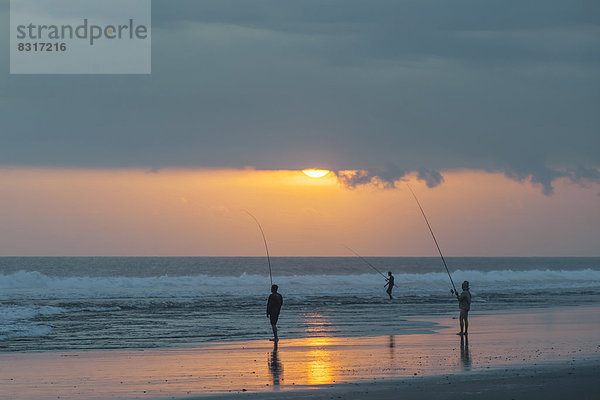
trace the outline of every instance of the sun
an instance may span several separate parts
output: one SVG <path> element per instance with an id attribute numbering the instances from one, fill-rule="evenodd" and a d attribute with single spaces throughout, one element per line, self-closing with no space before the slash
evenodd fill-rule
<path id="1" fill-rule="evenodd" d="M 317 169 L 306 169 L 301 171 L 308 176 L 314 178 L 321 178 L 325 176 L 331 172 L 329 170 Z"/>

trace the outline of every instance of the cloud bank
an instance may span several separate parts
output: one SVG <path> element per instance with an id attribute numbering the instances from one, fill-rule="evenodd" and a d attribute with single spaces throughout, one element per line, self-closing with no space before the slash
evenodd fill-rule
<path id="1" fill-rule="evenodd" d="M 4 165 L 108 167 L 254 167 L 260 169 L 300 169 L 314 166 L 340 171 L 364 171 L 351 176 L 337 174 L 349 186 L 371 182 L 384 187 L 414 171 L 430 188 L 443 182 L 443 170 L 460 168 L 500 172 L 516 180 L 530 180 L 551 195 L 553 181 L 563 176 L 582 184 L 600 179 L 600 118 L 597 112 L 600 101 L 600 3 L 529 0 L 517 2 L 461 0 L 447 3 L 429 0 L 403 2 L 384 0 L 229 1 L 153 0 L 153 74 L 149 76 L 8 76 L 8 40 L 0 41 L 0 163 Z M 8 1 L 0 1 L 0 36 L 9 36 Z"/>

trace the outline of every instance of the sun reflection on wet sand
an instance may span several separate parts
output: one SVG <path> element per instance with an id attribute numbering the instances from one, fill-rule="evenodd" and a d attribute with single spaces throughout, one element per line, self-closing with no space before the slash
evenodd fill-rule
<path id="1" fill-rule="evenodd" d="M 327 347 L 331 344 L 331 339 L 324 337 L 317 337 L 313 338 L 308 338 L 306 345 L 312 349 L 308 351 L 307 356 L 309 360 L 306 365 L 306 380 L 309 385 L 317 385 L 333 383 L 335 381 L 334 372 L 334 367 L 331 354 Z"/>
<path id="2" fill-rule="evenodd" d="M 332 329 L 331 324 L 327 317 L 318 313 L 309 313 L 304 315 L 304 329 L 307 335 L 319 335 L 307 338 L 305 344 L 308 348 L 305 373 L 306 377 L 306 383 L 310 385 L 318 385 L 335 383 L 334 371 L 334 367 L 329 349 L 328 349 L 332 342 L 332 339 L 324 335 Z"/>

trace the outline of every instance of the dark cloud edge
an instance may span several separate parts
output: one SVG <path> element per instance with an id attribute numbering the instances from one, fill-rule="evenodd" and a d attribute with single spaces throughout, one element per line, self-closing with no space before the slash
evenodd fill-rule
<path id="1" fill-rule="evenodd" d="M 349 188 L 368 185 L 382 189 L 395 189 L 410 175 L 417 174 L 417 180 L 425 182 L 427 188 L 433 188 L 442 184 L 444 180 L 441 170 L 422 169 L 401 171 L 381 170 L 364 170 L 333 170 L 340 183 Z M 480 169 L 487 173 L 499 173 L 517 182 L 528 182 L 539 187 L 544 195 L 549 196 L 554 195 L 554 182 L 559 179 L 566 178 L 573 183 L 586 187 L 593 183 L 600 183 L 600 169 L 592 168 L 577 167 L 577 168 L 556 169 L 546 168 L 542 171 L 525 171 L 510 169 L 500 170 Z"/>

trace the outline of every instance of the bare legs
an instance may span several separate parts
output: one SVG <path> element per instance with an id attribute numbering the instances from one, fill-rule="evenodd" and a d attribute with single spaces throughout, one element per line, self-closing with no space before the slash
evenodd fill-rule
<path id="1" fill-rule="evenodd" d="M 460 315 L 459 319 L 460 325 L 460 330 L 459 335 L 468 334 L 468 311 L 466 310 L 460 310 Z"/>
<path id="2" fill-rule="evenodd" d="M 276 324 L 273 323 L 271 324 L 273 332 L 274 340 L 276 343 L 278 340 L 278 336 Z"/>

